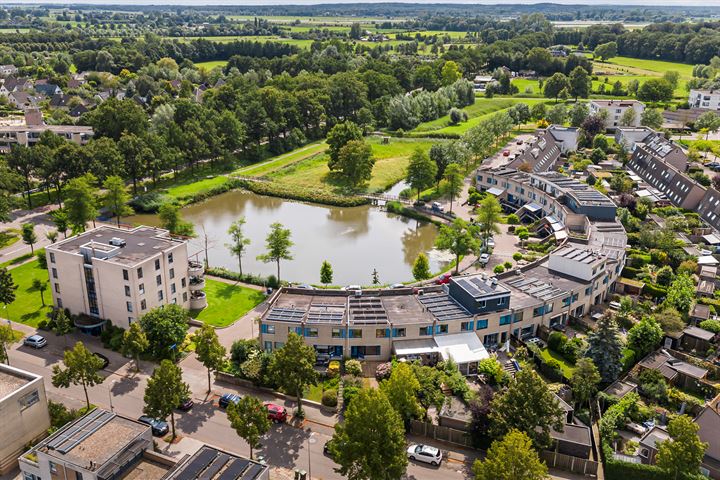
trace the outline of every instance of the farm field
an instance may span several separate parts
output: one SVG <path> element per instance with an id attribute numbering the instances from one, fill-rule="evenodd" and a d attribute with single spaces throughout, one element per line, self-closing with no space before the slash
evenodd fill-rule
<path id="1" fill-rule="evenodd" d="M 595 62 L 596 68 L 603 68 L 608 64 L 621 68 L 629 73 L 640 75 L 661 76 L 667 71 L 674 70 L 681 74 L 681 78 L 688 79 L 692 78 L 692 73 L 693 65 L 674 62 L 626 57 L 619 56 L 612 58 L 606 62 Z"/>
<path id="2" fill-rule="evenodd" d="M 213 68 L 220 67 L 224 67 L 228 62 L 224 60 L 220 60 L 218 61 L 211 61 L 195 63 L 195 66 L 199 68 L 204 68 L 208 70 L 212 70 Z"/>

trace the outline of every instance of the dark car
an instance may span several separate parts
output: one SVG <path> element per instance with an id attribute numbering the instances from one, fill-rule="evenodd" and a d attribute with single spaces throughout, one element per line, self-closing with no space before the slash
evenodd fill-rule
<path id="1" fill-rule="evenodd" d="M 187 398 L 181 401 L 180 405 L 178 405 L 177 410 L 178 410 L 185 412 L 191 410 L 194 405 L 194 403 L 192 399 Z"/>
<path id="2" fill-rule="evenodd" d="M 169 430 L 169 426 L 165 421 L 152 418 L 148 416 L 141 416 L 138 421 L 151 427 L 152 434 L 159 437 L 168 434 Z"/>
<path id="3" fill-rule="evenodd" d="M 236 404 L 240 401 L 241 397 L 236 394 L 226 393 L 221 396 L 218 403 L 219 407 L 224 409 L 228 407 L 231 402 Z"/>
<path id="4" fill-rule="evenodd" d="M 283 407 L 279 405 L 267 402 L 263 404 L 268 409 L 268 418 L 272 421 L 276 423 L 285 423 L 287 420 L 287 410 Z"/>
<path id="5" fill-rule="evenodd" d="M 109 364 L 110 363 L 108 358 L 101 354 L 96 352 L 93 352 L 93 354 L 96 358 L 100 359 L 103 363 L 102 364 L 101 369 L 105 369 Z"/>

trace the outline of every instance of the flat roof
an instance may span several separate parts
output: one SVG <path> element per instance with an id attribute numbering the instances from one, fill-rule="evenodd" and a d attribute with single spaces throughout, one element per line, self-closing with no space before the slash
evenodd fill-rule
<path id="1" fill-rule="evenodd" d="M 11 370 L 4 368 L 6 365 L 0 365 L 0 399 L 1 399 L 11 394 L 25 385 L 35 379 L 28 376 L 19 374 Z"/>
<path id="2" fill-rule="evenodd" d="M 553 428 L 551 430 L 551 437 L 554 439 L 586 446 L 591 446 L 591 437 L 590 428 L 582 425 L 564 424 L 562 433 Z"/>
<path id="3" fill-rule="evenodd" d="M 580 248 L 572 246 L 566 246 L 550 253 L 550 256 L 562 257 L 575 262 L 593 266 L 601 264 L 605 259 L 605 257 L 596 252 L 584 248 Z"/>
<path id="4" fill-rule="evenodd" d="M 263 474 L 270 467 L 266 465 L 204 444 L 197 452 L 176 466 L 168 478 L 175 480 L 193 480 L 197 479 L 210 480 L 254 480 Z"/>
<path id="5" fill-rule="evenodd" d="M 95 258 L 128 266 L 133 266 L 185 241 L 172 238 L 167 230 L 152 227 L 140 226 L 133 229 L 126 229 L 110 226 L 100 226 L 98 227 L 48 246 L 47 250 L 51 251 L 55 250 L 65 252 L 80 254 L 83 247 L 96 253 Z M 126 245 L 119 247 L 109 243 L 115 238 L 123 240 Z M 101 254 L 107 254 L 108 258 L 103 258 Z"/>
<path id="6" fill-rule="evenodd" d="M 153 461 L 143 457 L 129 470 L 122 475 L 118 480 L 162 480 L 170 469 L 169 467 L 158 462 Z"/>
<path id="7" fill-rule="evenodd" d="M 475 299 L 481 299 L 485 297 L 490 297 L 498 295 L 505 295 L 509 294 L 509 289 L 497 281 L 497 279 L 493 277 L 486 277 L 483 275 L 471 275 L 473 276 L 457 277 L 452 277 L 450 280 L 451 283 L 455 284 Z"/>

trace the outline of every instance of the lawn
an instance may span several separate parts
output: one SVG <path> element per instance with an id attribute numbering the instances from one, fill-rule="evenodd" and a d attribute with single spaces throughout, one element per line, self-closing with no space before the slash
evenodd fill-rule
<path id="1" fill-rule="evenodd" d="M 264 294 L 257 290 L 206 278 L 205 292 L 208 300 L 208 306 L 200 311 L 194 310 L 190 312 L 192 317 L 216 327 L 224 327 L 230 325 L 243 316 L 264 300 Z"/>
<path id="2" fill-rule="evenodd" d="M 558 361 L 561 367 L 564 378 L 571 378 L 574 371 L 575 367 L 569 364 L 563 357 L 547 348 L 542 350 L 542 356 L 546 361 L 552 359 Z"/>
<path id="3" fill-rule="evenodd" d="M 185 198 L 198 193 L 206 191 L 223 184 L 228 181 L 228 177 L 221 175 L 207 178 L 189 183 L 181 184 L 167 188 L 167 194 L 172 197 L 178 199 Z"/>
<path id="4" fill-rule="evenodd" d="M 195 63 L 195 66 L 199 68 L 204 68 L 208 70 L 211 70 L 217 67 L 224 67 L 229 63 L 225 60 L 219 60 L 217 61 L 210 61 Z"/>
<path id="5" fill-rule="evenodd" d="M 323 153 L 327 147 L 326 143 L 323 141 L 306 145 L 290 152 L 274 157 L 262 162 L 243 167 L 233 172 L 238 175 L 258 177 L 266 175 L 279 169 L 300 161 Z"/>
<path id="6" fill-rule="evenodd" d="M 673 62 L 617 56 L 612 58 L 606 62 L 600 63 L 596 61 L 596 67 L 602 68 L 607 63 L 613 65 L 622 67 L 630 73 L 642 75 L 647 74 L 657 76 L 661 76 L 667 71 L 677 71 L 683 79 L 688 79 L 692 78 L 692 73 L 693 65 Z"/>
<path id="7" fill-rule="evenodd" d="M 8 316 L 13 321 L 17 321 L 35 327 L 39 324 L 40 321 L 46 319 L 46 315 L 50 310 L 50 306 L 52 303 L 52 295 L 50 292 L 51 284 L 48 283 L 48 288 L 44 294 L 46 306 L 42 306 L 40 293 L 32 284 L 34 279 L 39 279 L 44 282 L 48 281 L 48 271 L 40 267 L 36 259 L 27 263 L 11 269 L 10 272 L 17 287 L 15 294 L 16 298 L 14 302 L 8 306 L 7 313 L 3 312 L 3 316 Z"/>

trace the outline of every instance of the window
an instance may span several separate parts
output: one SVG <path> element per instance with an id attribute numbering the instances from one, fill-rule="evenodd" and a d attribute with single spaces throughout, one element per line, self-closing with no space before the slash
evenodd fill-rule
<path id="1" fill-rule="evenodd" d="M 144 284 L 141 283 L 138 288 L 139 288 L 139 292 L 141 295 L 145 293 Z"/>
<path id="2" fill-rule="evenodd" d="M 184 292 L 183 295 L 183 302 L 187 302 L 187 292 Z"/>
<path id="3" fill-rule="evenodd" d="M 448 332 L 448 326 L 447 324 L 444 324 L 440 325 L 436 325 L 436 328 L 435 332 L 437 335 L 441 335 L 449 333 Z"/>
<path id="4" fill-rule="evenodd" d="M 49 464 L 49 468 L 51 473 L 53 474 L 57 474 L 57 466 L 54 462 L 50 461 Z"/>
<path id="5" fill-rule="evenodd" d="M 147 306 L 146 304 L 146 300 L 144 299 L 142 299 L 140 304 L 141 308 L 141 310 L 146 310 Z"/>
<path id="6" fill-rule="evenodd" d="M 266 324 L 262 324 L 261 327 L 261 332 L 264 334 L 275 334 L 275 325 Z"/>
<path id="7" fill-rule="evenodd" d="M 129 275 L 128 270 L 124 269 L 123 269 L 123 279 L 126 281 L 130 280 L 129 279 Z"/>
<path id="8" fill-rule="evenodd" d="M 54 286 L 55 292 L 59 294 L 60 292 L 60 287 L 58 283 L 55 283 Z"/>
<path id="9" fill-rule="evenodd" d="M 169 273 L 169 277 L 170 279 L 174 279 L 175 275 L 174 268 L 170 268 Z"/>
<path id="10" fill-rule="evenodd" d="M 318 337 L 318 329 L 316 328 L 305 328 L 305 337 Z"/>
<path id="11" fill-rule="evenodd" d="M 544 312 L 544 309 L 542 305 L 541 307 L 537 307 L 533 309 L 533 317 L 535 317 L 542 316 Z"/>
<path id="12" fill-rule="evenodd" d="M 592 288 L 593 287 L 589 287 L 585 289 L 585 295 L 587 296 L 591 294 Z"/>
<path id="13" fill-rule="evenodd" d="M 332 328 L 332 338 L 345 338 L 345 330 L 341 328 Z"/>
<path id="14" fill-rule="evenodd" d="M 508 314 L 501 316 L 499 321 L 499 325 L 507 325 L 511 323 L 512 323 L 512 314 Z"/>
<path id="15" fill-rule="evenodd" d="M 181 281 L 181 287 L 184 288 L 186 287 L 186 278 L 182 278 Z"/>
<path id="16" fill-rule="evenodd" d="M 353 346 L 351 349 L 351 358 L 362 358 L 366 356 L 378 356 L 381 354 L 381 350 L 380 346 Z"/>
<path id="17" fill-rule="evenodd" d="M 477 301 L 477 304 L 478 308 L 485 308 L 486 306 L 486 301 L 484 300 L 480 301 Z"/>
<path id="18" fill-rule="evenodd" d="M 162 290 L 159 290 L 158 293 L 158 301 L 161 302 L 164 300 L 164 294 Z"/>
<path id="19" fill-rule="evenodd" d="M 288 327 L 288 334 L 293 333 L 294 333 L 301 336 L 303 335 L 303 328 L 301 327 Z"/>
<path id="20" fill-rule="evenodd" d="M 390 336 L 390 329 L 384 329 L 380 328 L 382 329 L 376 329 L 376 338 L 386 338 Z"/>
<path id="21" fill-rule="evenodd" d="M 125 292 L 125 296 L 130 297 L 131 295 L 131 291 L 130 286 L 126 285 L 124 287 Z"/>
<path id="22" fill-rule="evenodd" d="M 50 252 L 50 259 L 51 263 L 55 263 L 55 256 L 53 252 Z"/>
<path id="23" fill-rule="evenodd" d="M 572 301 L 572 296 L 568 296 L 562 300 L 564 306 L 566 307 L 570 305 Z"/>
<path id="24" fill-rule="evenodd" d="M 161 260 L 157 259 L 155 261 L 155 270 L 159 270 L 160 268 L 160 261 Z"/>
<path id="25" fill-rule="evenodd" d="M 173 263 L 174 258 L 173 257 L 173 253 L 169 253 L 168 256 L 168 263 Z"/>
<path id="26" fill-rule="evenodd" d="M 482 320 L 477 320 L 476 325 L 476 330 L 485 329 L 488 327 L 488 320 L 486 319 L 480 319 Z"/>
<path id="27" fill-rule="evenodd" d="M 499 334 L 495 333 L 493 334 L 489 334 L 484 336 L 483 344 L 486 346 L 493 346 L 497 345 L 498 341 L 498 335 Z"/>
<path id="28" fill-rule="evenodd" d="M 83 480 L 83 476 L 81 472 L 77 471 L 75 473 L 76 480 Z"/>
<path id="29" fill-rule="evenodd" d="M 142 267 L 138 267 L 140 268 L 137 268 L 137 275 L 138 279 L 144 278 L 143 277 L 143 271 Z"/>
<path id="30" fill-rule="evenodd" d="M 158 286 L 162 285 L 162 279 L 161 275 L 157 275 L 156 278 L 156 283 Z"/>
<path id="31" fill-rule="evenodd" d="M 467 321 L 465 322 L 461 322 L 460 329 L 462 331 L 473 331 L 474 329 L 474 321 Z"/>
<path id="32" fill-rule="evenodd" d="M 274 347 L 276 350 L 282 348 L 284 346 L 284 342 L 274 342 Z"/>
<path id="33" fill-rule="evenodd" d="M 420 327 L 419 331 L 419 335 L 422 336 L 428 336 L 432 335 L 432 326 L 429 326 L 425 327 Z"/>
<path id="34" fill-rule="evenodd" d="M 393 328 L 392 331 L 392 336 L 395 337 L 405 337 L 406 335 L 406 329 L 404 328 Z"/>
<path id="35" fill-rule="evenodd" d="M 362 338 L 362 329 L 349 329 L 349 338 Z"/>
<path id="36" fill-rule="evenodd" d="M 61 298 L 57 298 L 57 307 L 59 308 L 63 308 L 62 298 L 61 300 Z"/>
<path id="37" fill-rule="evenodd" d="M 504 305 L 506 303 L 507 297 L 501 297 L 503 298 L 498 299 L 497 305 L 500 306 Z"/>
<path id="38" fill-rule="evenodd" d="M 37 390 L 35 390 L 19 398 L 18 402 L 20 405 L 21 410 L 24 410 L 35 404 L 39 402 L 39 394 Z"/>
<path id="39" fill-rule="evenodd" d="M 264 350 L 267 354 L 268 353 L 272 352 L 272 342 L 270 341 L 265 341 L 264 344 Z"/>
<path id="40" fill-rule="evenodd" d="M 52 270 L 52 274 L 53 278 L 57 279 L 58 278 L 57 269 L 53 267 Z"/>
<path id="41" fill-rule="evenodd" d="M 173 284 L 171 284 L 171 289 L 170 287 L 171 293 L 171 294 L 175 294 L 176 292 L 176 286 L 173 282 Z"/>

